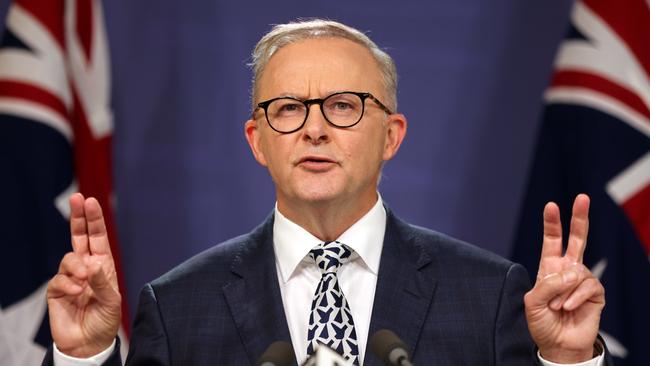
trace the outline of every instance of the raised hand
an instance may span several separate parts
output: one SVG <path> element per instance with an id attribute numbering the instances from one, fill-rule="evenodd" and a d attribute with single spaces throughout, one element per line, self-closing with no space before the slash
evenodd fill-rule
<path id="1" fill-rule="evenodd" d="M 558 363 L 576 363 L 592 359 L 602 310 L 605 304 L 604 288 L 600 283 L 583 264 L 583 254 L 587 243 L 588 226 L 589 196 L 581 194 L 575 198 L 566 252 L 563 256 L 562 229 L 559 208 L 555 203 L 549 202 L 544 209 L 544 236 L 537 280 L 534 287 L 525 296 L 525 308 L 529 330 L 533 339 L 539 348 L 543 358 Z"/>
<path id="2" fill-rule="evenodd" d="M 101 207 L 96 199 L 92 198 L 85 199 L 79 192 L 70 197 L 71 218 L 70 223 L 73 251 L 66 254 L 60 263 L 59 272 L 49 281 L 47 295 L 51 332 L 58 349 L 67 355 L 84 358 L 97 354 L 110 346 L 118 332 L 121 316 L 121 296 L 119 292 L 116 271 L 111 252 Z"/>

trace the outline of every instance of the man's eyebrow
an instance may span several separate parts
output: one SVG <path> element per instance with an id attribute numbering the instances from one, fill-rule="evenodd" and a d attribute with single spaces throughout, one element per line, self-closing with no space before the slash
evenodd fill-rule
<path id="1" fill-rule="evenodd" d="M 334 94 L 343 92 L 348 90 L 342 89 L 336 89 L 338 90 L 334 90 L 326 91 L 319 96 L 317 97 L 308 97 L 308 96 L 304 94 L 287 92 L 285 93 L 281 93 L 276 97 L 288 97 L 300 100 L 317 99 L 322 99 Z"/>

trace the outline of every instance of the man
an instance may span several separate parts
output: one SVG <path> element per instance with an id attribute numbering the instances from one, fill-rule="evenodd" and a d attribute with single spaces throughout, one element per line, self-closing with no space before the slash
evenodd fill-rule
<path id="1" fill-rule="evenodd" d="M 550 202 L 544 210 L 544 240 L 537 283 L 530 292 L 524 268 L 452 238 L 404 223 L 384 206 L 377 190 L 383 164 L 396 154 L 406 134 L 406 117 L 396 112 L 396 75 L 393 61 L 361 32 L 336 22 L 316 20 L 277 26 L 259 42 L 254 52 L 253 116 L 245 123 L 245 134 L 256 161 L 267 168 L 275 184 L 277 203 L 273 215 L 252 232 L 221 244 L 197 256 L 144 287 L 135 320 L 127 364 L 150 365 L 252 364 L 272 341 L 284 340 L 292 342 L 299 364 L 321 343 L 329 344 L 353 364 L 379 364 L 367 350 L 368 336 L 383 328 L 394 330 L 411 348 L 415 364 L 519 365 L 535 363 L 601 365 L 604 361 L 603 345 L 597 338 L 599 319 L 604 303 L 604 288 L 581 263 L 588 230 L 588 196 L 576 197 L 567 252 L 563 255 L 559 208 Z M 120 318 L 120 298 L 101 211 L 96 200 L 76 194 L 70 198 L 73 251 L 63 258 L 59 271 L 48 286 L 49 313 L 55 346 L 45 359 L 60 366 L 67 362 L 119 364 L 117 332 Z M 533 340 L 540 353 L 533 353 Z"/>

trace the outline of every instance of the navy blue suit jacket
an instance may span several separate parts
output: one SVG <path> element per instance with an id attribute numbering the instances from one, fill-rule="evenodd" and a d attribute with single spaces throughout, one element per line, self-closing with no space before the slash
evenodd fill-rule
<path id="1" fill-rule="evenodd" d="M 525 269 L 494 254 L 432 231 L 407 224 L 387 210 L 387 224 L 369 333 L 385 328 L 395 331 L 411 349 L 414 363 L 421 365 L 527 365 L 536 364 L 531 340 L 524 317 L 523 296 L 530 286 Z M 290 339 L 278 282 L 273 245 L 273 214 L 264 223 L 250 233 L 220 244 L 192 258 L 143 288 L 133 328 L 127 365 L 252 365 L 272 341 Z M 380 365 L 368 348 L 364 358 L 364 365 Z M 120 361 L 116 350 L 107 365 L 118 365 Z"/>

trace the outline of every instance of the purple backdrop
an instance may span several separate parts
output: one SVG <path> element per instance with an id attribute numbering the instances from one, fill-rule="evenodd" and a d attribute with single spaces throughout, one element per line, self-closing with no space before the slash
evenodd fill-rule
<path id="1" fill-rule="evenodd" d="M 421 2 L 390 1 L 336 2 L 288 2 L 175 1 L 167 0 L 146 1 L 114 0 L 104 2 L 113 66 L 113 101 L 116 127 L 114 140 L 115 182 L 118 207 L 117 219 L 131 306 L 135 306 L 140 287 L 188 257 L 227 238 L 250 230 L 270 212 L 274 201 L 273 188 L 266 171 L 257 165 L 249 152 L 243 134 L 243 124 L 250 112 L 248 56 L 257 39 L 273 24 L 310 16 L 331 18 L 370 32 L 370 36 L 395 57 L 400 75 L 399 109 L 408 116 L 410 124 L 406 142 L 396 159 L 387 165 L 380 189 L 386 202 L 402 217 L 414 223 L 442 231 L 507 256 L 509 252 L 538 124 L 542 92 L 548 81 L 555 50 L 566 29 L 570 2 L 500 0 L 494 1 L 472 0 Z"/>

